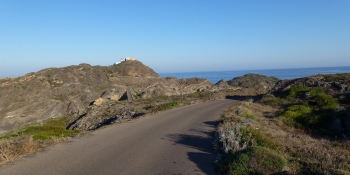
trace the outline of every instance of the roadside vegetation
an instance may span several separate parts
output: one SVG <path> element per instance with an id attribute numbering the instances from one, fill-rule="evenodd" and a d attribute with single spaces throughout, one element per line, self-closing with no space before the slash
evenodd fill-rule
<path id="1" fill-rule="evenodd" d="M 66 124 L 64 119 L 48 119 L 39 124 L 35 124 L 23 127 L 17 130 L 5 133 L 0 136 L 0 163 L 13 160 L 20 157 L 37 151 L 67 139 L 69 137 L 77 135 L 81 131 L 77 130 L 65 130 Z"/>
<path id="2" fill-rule="evenodd" d="M 214 146 L 218 152 L 218 162 L 217 167 L 220 173 L 233 175 L 244 174 L 272 174 L 282 172 L 287 168 L 288 162 L 285 157 L 281 155 L 280 146 L 271 136 L 266 135 L 262 132 L 259 124 L 260 116 L 254 113 L 250 107 L 251 103 L 247 102 L 238 103 L 230 107 L 223 115 L 223 120 L 218 127 L 216 137 L 214 142 Z"/>
<path id="3" fill-rule="evenodd" d="M 255 102 L 242 102 L 234 105 L 228 109 L 223 115 L 222 123 L 218 125 L 214 146 L 217 150 L 218 158 L 217 168 L 223 174 L 297 174 L 339 174 L 350 175 L 350 137 L 348 133 L 350 117 L 348 93 L 336 93 L 328 89 L 319 87 L 310 87 L 303 85 L 293 85 L 290 88 L 279 93 L 272 93 L 265 95 Z M 251 115 L 246 116 L 247 112 Z"/>

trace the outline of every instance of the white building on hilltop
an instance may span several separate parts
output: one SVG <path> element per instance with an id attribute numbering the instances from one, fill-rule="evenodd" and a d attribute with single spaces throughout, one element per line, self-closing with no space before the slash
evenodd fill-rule
<path id="1" fill-rule="evenodd" d="M 138 59 L 130 57 L 126 57 L 125 60 L 126 61 L 136 61 Z"/>
<path id="2" fill-rule="evenodd" d="M 138 59 L 130 57 L 126 57 L 123 59 L 122 57 L 121 60 L 119 62 L 115 62 L 114 65 L 120 64 L 121 62 L 126 61 L 135 61 Z"/>

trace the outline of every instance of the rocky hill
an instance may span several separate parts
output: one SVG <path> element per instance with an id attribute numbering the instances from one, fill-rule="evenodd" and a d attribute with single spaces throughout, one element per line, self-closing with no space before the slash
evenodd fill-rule
<path id="1" fill-rule="evenodd" d="M 124 61 L 116 65 L 111 67 L 112 72 L 116 72 L 119 76 L 133 76 L 150 77 L 159 77 L 159 75 L 153 70 L 147 66 L 143 65 L 141 62 L 134 60 L 136 61 Z"/>
<path id="2" fill-rule="evenodd" d="M 132 88 L 132 95 L 136 98 L 145 99 L 157 96 L 164 96 L 187 94 L 212 88 L 213 84 L 207 80 L 198 78 L 188 79 L 162 78 L 150 68 L 137 61 L 126 61 L 119 64 L 110 66 L 92 66 L 88 64 L 83 64 L 61 68 L 49 68 L 17 78 L 6 78 L 0 80 L 0 133 L 6 131 L 18 128 L 24 125 L 50 118 L 54 118 L 71 117 L 70 121 L 80 116 L 93 105 L 100 105 L 109 101 L 123 101 L 127 87 Z"/>
<path id="3" fill-rule="evenodd" d="M 285 91 L 293 84 L 306 84 L 322 86 L 326 87 L 330 86 L 342 91 L 349 89 L 347 82 L 339 77 L 331 77 L 331 75 L 321 78 L 317 76 L 305 79 L 291 80 L 279 80 L 274 77 L 268 77 L 263 75 L 249 74 L 226 81 L 222 80 L 214 85 L 206 79 L 196 78 L 179 79 L 175 77 L 171 77 L 161 78 L 155 71 L 138 61 L 125 61 L 116 65 L 108 66 L 92 66 L 88 64 L 83 64 L 61 68 L 49 68 L 17 78 L 10 78 L 0 79 L 0 133 L 18 128 L 31 123 L 40 122 L 49 118 L 65 118 L 68 124 L 67 129 L 77 129 L 88 130 L 98 128 L 117 119 L 130 118 L 138 116 L 143 113 L 147 113 L 165 103 L 172 104 L 171 97 L 189 95 L 188 100 L 192 101 L 196 98 L 200 98 L 210 100 L 224 98 L 228 96 L 254 96 L 264 94 L 270 91 L 274 93 Z M 127 89 L 130 89 L 129 94 L 135 100 L 133 104 L 128 102 Z M 147 101 L 147 99 L 156 99 L 152 101 Z M 320 81 L 323 79 L 328 81 Z"/>

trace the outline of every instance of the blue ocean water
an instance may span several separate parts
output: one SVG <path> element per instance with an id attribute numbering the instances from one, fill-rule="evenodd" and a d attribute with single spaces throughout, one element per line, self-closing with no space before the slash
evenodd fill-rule
<path id="1" fill-rule="evenodd" d="M 223 71 L 201 72 L 193 72 L 171 73 L 160 73 L 160 76 L 163 77 L 173 76 L 179 78 L 179 79 L 184 78 L 191 78 L 195 77 L 208 79 L 210 81 L 215 84 L 220 80 L 223 79 L 227 81 L 239 76 L 242 76 L 249 73 L 253 73 L 276 77 L 280 79 L 290 79 L 304 77 L 319 74 L 327 74 L 346 73 L 350 73 L 350 66 L 345 66 L 343 67 L 330 67 L 308 68 L 300 68 L 280 69 L 276 69 L 254 70 L 245 70 L 227 71 Z"/>

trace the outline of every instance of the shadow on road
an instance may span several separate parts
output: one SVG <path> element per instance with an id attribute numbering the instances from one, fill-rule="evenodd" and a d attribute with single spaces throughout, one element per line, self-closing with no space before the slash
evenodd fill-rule
<path id="1" fill-rule="evenodd" d="M 188 159 L 196 164 L 197 166 L 203 173 L 208 174 L 215 174 L 214 168 L 213 168 L 212 164 L 215 160 L 215 156 L 213 153 L 213 148 L 212 144 L 215 134 L 214 130 L 209 132 L 207 131 L 192 130 L 190 131 L 194 134 L 170 134 L 166 136 L 166 140 L 172 141 L 176 144 L 180 144 L 197 150 L 200 152 L 189 152 L 187 153 Z M 212 128 L 216 128 L 217 121 L 209 121 L 205 122 L 202 122 Z"/>
<path id="2" fill-rule="evenodd" d="M 203 122 L 204 124 L 209 125 L 209 126 L 214 128 L 218 125 L 218 121 L 206 121 L 208 122 Z"/>

